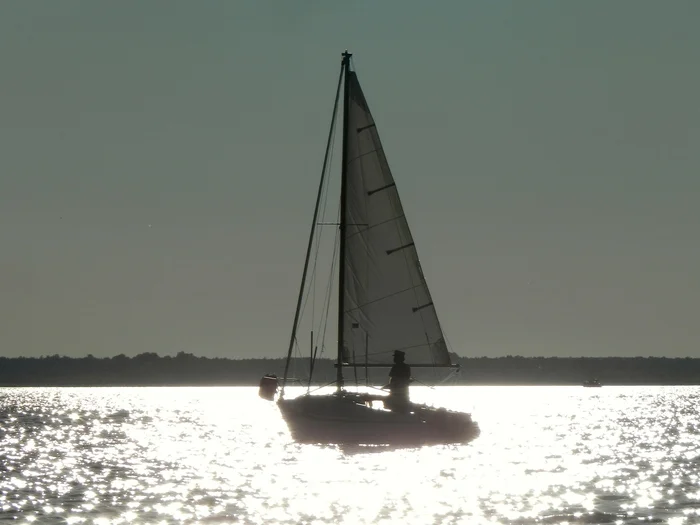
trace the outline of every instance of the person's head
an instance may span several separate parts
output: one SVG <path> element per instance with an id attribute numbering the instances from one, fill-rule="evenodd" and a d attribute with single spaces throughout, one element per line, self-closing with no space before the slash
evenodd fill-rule
<path id="1" fill-rule="evenodd" d="M 405 360 L 405 352 L 397 350 L 393 352 L 393 358 L 395 363 L 403 363 Z"/>

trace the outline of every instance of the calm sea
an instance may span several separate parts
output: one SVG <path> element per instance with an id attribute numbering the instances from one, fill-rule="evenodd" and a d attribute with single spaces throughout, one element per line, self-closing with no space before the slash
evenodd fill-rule
<path id="1" fill-rule="evenodd" d="M 449 387 L 412 389 L 412 398 L 472 412 L 483 433 L 470 445 L 363 451 L 293 444 L 275 405 L 258 398 L 256 388 L 8 388 L 0 389 L 0 522 L 44 524 L 178 524 L 417 523 L 519 524 L 600 523 L 631 524 L 649 523 L 700 524 L 700 387 Z"/>

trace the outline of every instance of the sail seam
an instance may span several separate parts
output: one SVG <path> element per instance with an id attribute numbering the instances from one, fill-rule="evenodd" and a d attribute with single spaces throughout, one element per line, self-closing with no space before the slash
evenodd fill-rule
<path id="1" fill-rule="evenodd" d="M 379 302 L 386 299 L 408 292 L 421 285 L 419 284 L 413 286 L 391 294 L 373 300 L 353 308 L 344 311 L 347 315 L 357 310 L 360 310 L 365 307 Z"/>
<path id="2" fill-rule="evenodd" d="M 367 227 L 361 230 L 359 230 L 347 236 L 347 240 L 355 236 L 369 231 L 380 226 L 382 226 L 394 221 L 398 220 L 404 217 L 402 214 L 398 216 L 394 217 Z"/>
<path id="3" fill-rule="evenodd" d="M 353 158 L 348 161 L 348 169 L 352 163 L 368 155 L 375 153 L 379 151 L 380 150 L 376 149 L 361 154 Z"/>

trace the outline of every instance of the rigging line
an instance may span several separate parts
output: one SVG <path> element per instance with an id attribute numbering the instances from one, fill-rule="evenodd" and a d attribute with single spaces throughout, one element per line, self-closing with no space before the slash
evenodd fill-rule
<path id="1" fill-rule="evenodd" d="M 335 139 L 337 135 L 337 124 L 331 128 L 327 150 L 327 157 L 322 175 L 324 182 L 321 199 L 321 206 L 319 215 L 322 221 L 324 221 L 327 207 L 330 184 L 329 180 L 335 146 Z M 318 228 L 314 228 L 315 244 L 315 251 L 311 275 L 312 283 L 307 291 L 300 314 L 300 318 L 302 318 L 309 300 L 309 296 L 312 295 L 312 327 L 315 320 L 315 308 L 316 288 L 318 261 L 321 246 L 322 230 Z"/>
<path id="2" fill-rule="evenodd" d="M 335 139 L 337 135 L 337 128 L 335 128 L 331 140 L 331 146 L 330 150 L 328 166 L 328 170 L 329 174 L 330 174 L 335 148 Z M 323 207 L 321 211 L 321 221 L 325 221 L 327 205 L 328 201 L 328 197 L 330 182 L 328 182 L 325 188 L 325 193 L 323 201 Z M 321 230 L 318 230 L 318 235 L 320 239 L 321 234 Z M 330 177 L 326 178 L 329 181 Z"/>
<path id="3" fill-rule="evenodd" d="M 290 364 L 290 372 L 293 377 L 297 377 L 296 370 L 297 366 L 296 365 L 296 361 L 300 356 L 300 352 L 297 338 L 295 336 L 294 345 L 294 355 L 293 353 L 294 362 Z"/>
<path id="4" fill-rule="evenodd" d="M 326 387 L 327 387 L 336 383 L 336 380 L 334 380 L 328 383 L 324 384 L 323 384 L 314 389 L 307 392 L 307 395 Z"/>
<path id="5" fill-rule="evenodd" d="M 316 342 L 316 346 L 318 346 L 320 342 L 321 350 L 321 356 L 323 355 L 325 348 L 325 340 L 327 331 L 328 321 L 330 317 L 330 303 L 332 296 L 333 285 L 335 280 L 335 274 L 336 256 L 339 244 L 339 230 L 337 228 L 334 239 L 334 246 L 332 254 L 331 265 L 325 293 L 323 311 L 324 313 L 322 319 L 319 320 L 319 325 L 317 331 L 318 337 Z"/>
<path id="6" fill-rule="evenodd" d="M 321 330 L 325 325 L 329 314 L 328 309 L 328 300 L 327 298 L 330 294 L 330 290 L 332 286 L 334 269 L 335 247 L 336 242 L 334 236 L 334 245 L 331 257 L 331 263 L 329 269 L 329 274 L 326 280 L 326 286 L 323 295 L 323 301 L 321 307 L 321 314 L 318 321 L 318 325 L 314 328 L 316 336 L 314 343 L 314 346 L 318 346 L 320 342 L 322 349 L 322 353 L 325 342 L 324 335 Z"/>
<path id="7" fill-rule="evenodd" d="M 330 189 L 330 174 L 335 148 L 335 139 L 337 135 L 337 126 L 333 132 L 331 142 L 326 180 L 327 182 L 324 189 L 323 204 L 321 212 L 321 221 L 325 221 L 327 205 L 328 205 L 328 197 Z M 318 255 L 320 251 L 321 238 L 322 234 L 322 229 L 318 229 L 318 239 L 315 259 L 318 260 Z M 316 293 L 315 288 L 316 281 L 314 281 L 314 302 Z M 315 318 L 315 314 L 312 318 L 312 325 Z M 323 310 L 321 314 L 323 316 Z"/>
<path id="8" fill-rule="evenodd" d="M 318 257 L 321 247 L 321 237 L 322 233 L 320 229 L 317 229 L 315 233 L 315 250 L 313 263 L 311 267 L 311 285 L 306 291 L 306 293 L 299 317 L 302 318 L 306 309 L 310 296 L 311 298 L 311 306 L 312 310 L 311 315 L 311 324 L 313 325 L 314 321 L 316 318 L 316 281 L 318 265 Z M 324 186 L 323 206 L 324 214 L 328 199 L 328 182 Z M 330 152 L 329 162 L 332 157 L 332 151 Z M 328 174 L 326 169 L 326 180 Z M 331 142 L 331 148 L 333 147 Z"/>
<path id="9" fill-rule="evenodd" d="M 299 317 L 300 319 L 303 318 L 307 304 L 308 304 L 308 300 L 311 295 L 311 291 L 315 283 L 316 271 L 316 257 L 315 257 L 310 273 L 309 279 L 312 281 L 311 285 L 306 290 L 303 303 L 300 310 Z"/>
<path id="10" fill-rule="evenodd" d="M 448 352 L 451 350 L 452 346 L 451 342 L 448 339 L 447 335 L 444 332 L 443 334 L 443 338 L 445 342 L 445 344 L 448 350 Z"/>
<path id="11" fill-rule="evenodd" d="M 397 350 L 406 351 L 421 347 L 430 346 L 423 343 L 420 344 L 393 348 L 389 350 L 384 350 L 367 353 L 368 357 L 373 357 L 385 355 L 385 356 L 390 354 Z M 379 364 L 385 364 L 383 363 L 376 363 Z M 430 364 L 435 364 L 434 362 Z"/>
<path id="12" fill-rule="evenodd" d="M 452 380 L 460 371 L 459 367 L 455 369 L 452 369 L 448 375 L 441 381 L 436 385 L 439 385 L 446 383 L 448 380 Z"/>
<path id="13" fill-rule="evenodd" d="M 409 350 L 426 346 L 430 345 L 425 343 L 421 343 L 419 344 L 411 345 L 407 346 L 391 348 L 392 349 L 386 350 L 378 351 L 368 354 L 372 356 L 384 355 L 389 354 L 397 350 Z"/>
<path id="14" fill-rule="evenodd" d="M 323 202 L 320 215 L 321 221 L 325 221 L 326 213 L 328 202 L 328 197 L 330 189 L 330 174 L 335 148 L 335 139 L 337 135 L 337 127 L 335 127 L 332 134 L 326 177 L 326 183 L 324 189 Z M 322 229 L 317 229 L 317 238 L 316 251 L 314 265 L 314 270 L 316 268 L 321 245 Z M 315 317 L 316 280 L 315 278 L 313 282 L 314 288 L 313 302 L 314 312 L 312 316 L 312 324 L 314 323 Z"/>
<path id="15" fill-rule="evenodd" d="M 298 326 L 300 310 L 303 299 L 303 294 L 308 268 L 309 258 L 311 253 L 316 224 L 324 182 L 324 176 L 323 174 L 326 170 L 328 155 L 328 149 L 335 125 L 338 108 L 338 103 L 343 82 L 346 77 L 346 64 L 343 63 L 339 74 L 330 127 L 327 147 L 322 170 L 322 175 L 317 195 L 312 222 L 311 231 L 309 235 L 305 257 L 304 268 L 302 272 L 302 277 L 298 295 L 292 327 L 280 394 L 280 398 L 284 398 L 284 391 L 288 375 L 289 363 Z"/>
<path id="16" fill-rule="evenodd" d="M 431 389 L 435 389 L 435 386 L 425 383 L 424 382 L 419 380 L 414 377 L 411 377 L 412 380 L 418 383 Z"/>
<path id="17" fill-rule="evenodd" d="M 312 282 L 306 291 L 305 298 L 304 296 L 304 301 L 301 308 L 299 318 L 303 318 L 308 301 L 308 300 L 311 295 L 311 291 L 315 284 L 316 270 L 316 257 L 314 260 L 310 274 L 309 278 Z M 312 312 L 312 316 L 314 315 Z"/>
<path id="18" fill-rule="evenodd" d="M 330 273 L 326 292 L 325 317 L 321 340 L 321 356 L 325 348 L 325 339 L 328 325 L 330 304 L 332 293 L 333 285 L 335 278 L 335 273 L 336 255 L 338 251 L 340 238 L 340 230 L 336 228 L 336 232 Z M 320 326 L 319 327 L 319 333 L 321 333 Z M 338 216 L 340 215 L 340 211 L 338 211 Z"/>

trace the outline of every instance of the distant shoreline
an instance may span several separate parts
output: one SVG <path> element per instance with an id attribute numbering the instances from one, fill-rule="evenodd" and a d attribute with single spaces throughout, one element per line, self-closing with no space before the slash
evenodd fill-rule
<path id="1" fill-rule="evenodd" d="M 98 386 L 256 386 L 264 374 L 283 375 L 285 359 L 234 359 L 198 357 L 191 354 L 181 353 L 174 357 L 146 353 L 131 357 L 121 355 L 109 358 L 73 358 L 55 355 L 36 358 L 12 358 L 0 357 L 0 387 L 30 386 L 56 386 L 75 387 Z M 446 384 L 453 385 L 485 385 L 504 386 L 549 385 L 553 386 L 580 385 L 586 380 L 596 378 L 604 385 L 700 385 L 700 358 L 672 358 L 652 357 L 623 358 L 619 357 L 597 358 L 530 358 L 515 356 L 492 358 L 466 358 L 453 355 L 453 361 L 460 365 L 460 372 Z M 335 378 L 334 361 L 330 359 L 317 359 L 314 369 L 314 384 L 326 384 Z M 291 375 L 302 380 L 304 385 L 308 380 L 309 358 L 294 358 L 291 364 Z M 413 376 L 421 382 L 434 385 L 444 377 L 444 373 L 429 369 L 413 369 Z M 371 384 L 384 384 L 389 369 L 373 369 L 370 374 Z M 348 384 L 354 384 L 354 369 L 349 367 L 345 373 Z"/>

